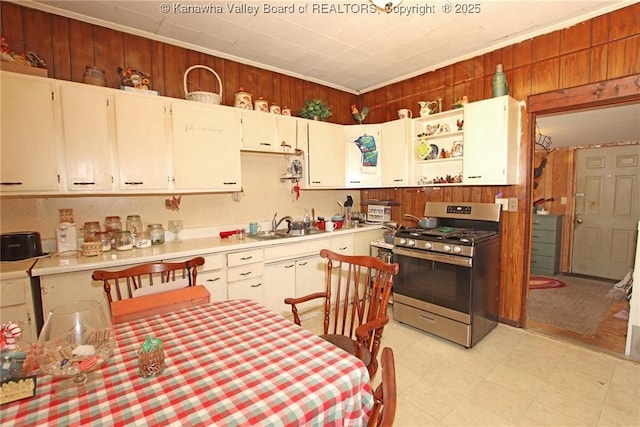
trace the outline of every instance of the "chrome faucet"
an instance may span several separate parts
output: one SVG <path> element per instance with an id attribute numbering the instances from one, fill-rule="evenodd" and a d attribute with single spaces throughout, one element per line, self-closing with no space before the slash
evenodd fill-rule
<path id="1" fill-rule="evenodd" d="M 275 213 L 272 222 L 272 231 L 276 231 L 278 227 L 283 221 L 287 221 L 288 223 L 288 228 L 292 227 L 291 226 L 291 223 L 294 219 L 290 216 L 285 216 L 283 217 L 279 220 L 277 220 L 277 213 Z"/>

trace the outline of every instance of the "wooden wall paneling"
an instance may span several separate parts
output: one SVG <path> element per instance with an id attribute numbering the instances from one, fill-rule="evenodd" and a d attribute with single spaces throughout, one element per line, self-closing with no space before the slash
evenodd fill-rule
<path id="1" fill-rule="evenodd" d="M 513 46 L 510 46 L 494 51 L 483 54 L 483 61 L 484 63 L 483 68 L 485 76 L 492 76 L 495 72 L 497 64 L 502 64 L 505 71 L 513 68 L 514 60 L 514 50 Z"/>
<path id="2" fill-rule="evenodd" d="M 228 60 L 224 60 L 224 77 L 222 77 L 225 93 L 223 97 L 224 101 L 228 105 L 233 105 L 235 100 L 235 93 L 241 89 L 254 95 L 253 88 L 246 85 L 242 82 L 240 75 L 239 63 Z"/>
<path id="3" fill-rule="evenodd" d="M 592 25 L 591 38 L 591 46 L 595 46 L 609 42 L 609 36 L 610 14 L 606 14 L 593 18 L 591 21 Z"/>
<path id="4" fill-rule="evenodd" d="M 166 96 L 167 92 L 165 78 L 166 74 L 164 65 L 165 61 L 164 44 L 157 41 L 151 41 L 149 47 L 149 54 L 151 62 L 151 66 L 150 70 L 152 79 L 152 89 L 158 91 L 160 95 Z M 141 54 L 147 50 L 142 48 L 142 43 L 140 49 Z M 184 91 L 180 97 L 180 98 L 184 98 Z M 125 49 L 125 55 L 128 55 L 126 47 Z"/>
<path id="5" fill-rule="evenodd" d="M 560 31 L 560 54 L 565 54 L 589 48 L 591 44 L 592 20 L 580 23 Z"/>
<path id="6" fill-rule="evenodd" d="M 607 74 L 608 52 L 608 45 L 597 45 L 590 49 L 590 55 L 589 73 L 590 71 L 589 80 L 590 83 L 601 81 L 606 79 Z"/>
<path id="7" fill-rule="evenodd" d="M 291 82 L 291 78 L 280 73 L 277 77 L 279 81 L 278 88 L 278 99 L 280 100 L 281 104 L 280 103 L 281 108 L 292 108 L 292 105 L 295 105 L 296 101 L 292 98 Z M 292 114 L 294 112 L 292 109 Z"/>
<path id="8" fill-rule="evenodd" d="M 69 47 L 70 43 L 69 24 L 69 19 L 56 15 L 51 15 L 51 28 L 52 50 L 52 57 L 47 60 L 48 72 L 49 77 L 67 81 L 71 80 L 71 60 Z M 6 3 L 0 3 L 1 5 Z"/>
<path id="9" fill-rule="evenodd" d="M 243 87 L 247 91 L 253 93 L 253 101 L 257 100 L 261 96 L 263 96 L 258 85 L 257 77 L 255 72 L 255 68 L 238 62 L 237 68 L 238 66 L 239 85 Z"/>
<path id="10" fill-rule="evenodd" d="M 543 93 L 559 89 L 560 80 L 559 75 L 559 57 L 553 58 L 537 62 L 532 65 L 532 85 L 533 93 Z"/>
<path id="11" fill-rule="evenodd" d="M 631 36 L 640 33 L 640 3 L 635 3 L 635 4 L 627 7 L 610 13 L 610 41 L 616 40 Z"/>
<path id="12" fill-rule="evenodd" d="M 139 36 L 126 33 L 122 33 L 122 39 L 124 47 L 124 57 L 118 66 L 125 68 L 130 67 L 147 73 L 151 75 L 151 89 L 157 90 L 157 82 L 164 80 L 163 75 L 155 72 L 159 70 L 153 70 L 153 63 L 157 60 L 152 53 L 152 49 L 153 41 Z M 115 69 L 106 69 L 109 76 L 116 70 Z"/>
<path id="13" fill-rule="evenodd" d="M 609 50 L 607 76 L 609 79 L 618 77 L 627 76 L 636 73 L 640 73 L 640 35 L 619 40 L 609 43 Z"/>
<path id="14" fill-rule="evenodd" d="M 428 73 L 428 90 L 431 91 L 437 89 L 443 89 L 446 85 L 446 76 L 444 67 Z"/>
<path id="15" fill-rule="evenodd" d="M 590 50 L 583 50 L 564 55 L 560 57 L 560 87 L 571 87 L 589 83 L 590 73 L 591 54 Z"/>
<path id="16" fill-rule="evenodd" d="M 560 54 L 560 31 L 556 31 L 551 33 L 546 34 L 533 38 L 533 54 L 532 58 L 533 62 L 537 62 L 556 57 Z"/>
<path id="17" fill-rule="evenodd" d="M 33 9 L 25 9 L 23 26 L 24 30 L 25 50 L 34 52 L 40 56 L 47 64 L 51 61 L 53 54 L 51 19 L 51 15 L 41 11 Z"/>
<path id="18" fill-rule="evenodd" d="M 531 93 L 532 89 L 531 80 L 532 67 L 529 65 L 524 65 L 512 70 L 511 75 L 511 81 L 508 81 L 510 95 L 516 99 L 521 100 L 526 100 Z M 526 141 L 526 138 L 522 138 L 522 141 Z M 522 117 L 526 117 L 526 113 Z"/>
<path id="19" fill-rule="evenodd" d="M 69 47 L 71 60 L 71 80 L 75 82 L 81 82 L 83 77 L 84 72 L 87 65 L 92 66 L 97 64 L 95 53 L 95 39 L 94 32 L 95 26 L 82 22 L 74 20 L 70 20 L 70 24 L 69 29 L 72 39 Z"/>
<path id="20" fill-rule="evenodd" d="M 116 69 L 123 64 L 125 56 L 124 51 L 124 46 L 123 33 L 99 26 L 95 26 L 95 51 L 96 65 L 105 70 L 107 83 L 107 87 L 120 88 L 120 79 Z M 150 74 L 150 68 L 140 68 L 139 70 Z M 152 77 L 151 84 L 153 88 L 153 75 Z"/>
<path id="21" fill-rule="evenodd" d="M 272 71 L 256 68 L 255 71 L 256 80 L 259 96 L 261 96 L 268 101 L 269 105 L 274 102 L 278 102 L 274 95 L 274 74 Z"/>
<path id="22" fill-rule="evenodd" d="M 475 69 L 476 63 L 475 58 L 465 60 L 461 61 L 454 64 L 453 69 L 453 75 L 452 84 L 456 84 L 469 81 L 475 77 Z"/>
<path id="23" fill-rule="evenodd" d="M 0 32 L 5 38 L 10 48 L 17 52 L 21 52 L 25 50 L 25 37 L 23 23 L 23 13 L 28 13 L 28 9 L 23 8 L 17 4 L 5 2 L 0 2 Z"/>
<path id="24" fill-rule="evenodd" d="M 184 74 L 190 64 L 187 61 L 187 50 L 183 48 L 168 44 L 163 44 L 163 50 L 164 54 L 163 63 L 164 72 L 163 76 L 165 89 L 164 96 L 184 99 L 185 95 L 183 84 Z M 188 91 L 190 92 L 198 90 L 198 88 L 188 84 Z M 188 77 L 188 81 L 195 78 L 191 72 Z"/>
<path id="25" fill-rule="evenodd" d="M 518 68 L 532 63 L 533 47 L 533 43 L 532 38 L 513 45 L 513 69 Z M 485 64 L 486 67 L 486 61 Z"/>

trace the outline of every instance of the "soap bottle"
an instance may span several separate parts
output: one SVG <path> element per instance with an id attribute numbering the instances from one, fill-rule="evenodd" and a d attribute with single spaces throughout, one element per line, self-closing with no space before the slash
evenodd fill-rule
<path id="1" fill-rule="evenodd" d="M 304 226 L 307 230 L 308 229 L 311 227 L 311 220 L 307 209 L 304 210 L 304 216 L 303 218 Z"/>
<path id="2" fill-rule="evenodd" d="M 509 93 L 506 79 L 506 75 L 504 73 L 502 64 L 496 64 L 496 72 L 493 77 L 492 82 L 492 97 L 498 97 L 510 94 Z"/>

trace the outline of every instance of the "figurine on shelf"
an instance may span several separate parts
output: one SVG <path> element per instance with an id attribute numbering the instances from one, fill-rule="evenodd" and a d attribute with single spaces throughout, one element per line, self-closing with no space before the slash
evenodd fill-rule
<path id="1" fill-rule="evenodd" d="M 466 96 L 464 96 L 456 100 L 452 106 L 452 109 L 456 109 L 461 108 L 466 104 L 468 103 L 468 97 Z"/>
<path id="2" fill-rule="evenodd" d="M 456 122 L 458 132 L 463 130 L 464 121 L 463 119 L 459 119 Z"/>
<path id="3" fill-rule="evenodd" d="M 121 85 L 124 86 L 133 87 L 139 89 L 149 90 L 151 86 L 151 79 L 150 75 L 140 71 L 128 67 L 125 69 L 121 67 L 117 67 L 117 71 L 120 76 L 121 80 Z"/>

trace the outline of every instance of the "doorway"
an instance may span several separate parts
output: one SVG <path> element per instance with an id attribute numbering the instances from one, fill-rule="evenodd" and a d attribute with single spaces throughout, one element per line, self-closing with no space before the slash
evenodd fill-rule
<path id="1" fill-rule="evenodd" d="M 624 354 L 627 330 L 628 302 L 604 297 L 618 280 L 623 278 L 633 264 L 639 214 L 638 201 L 638 160 L 640 156 L 637 132 L 633 142 L 614 143 L 555 148 L 544 153 L 537 152 L 532 156 L 533 186 L 531 201 L 552 200 L 541 204 L 549 211 L 563 216 L 563 250 L 561 267 L 552 278 L 569 285 L 560 291 L 534 290 L 530 286 L 527 294 L 526 327 L 552 336 L 565 338 L 619 354 Z M 533 304 L 540 304 L 540 296 L 544 291 L 552 295 L 552 303 L 558 300 L 563 292 L 569 302 L 580 298 L 580 294 L 573 295 L 567 291 L 583 285 L 603 289 L 598 294 L 603 306 L 601 317 L 597 317 L 598 324 L 588 333 L 556 325 L 551 321 L 540 320 L 539 314 L 532 311 Z M 569 308 L 558 307 L 555 311 L 565 318 L 576 317 L 578 313 Z M 533 115 L 533 121 L 546 117 Z M 546 166 L 541 166 L 544 157 Z M 563 113 L 553 113 L 555 117 Z"/>

